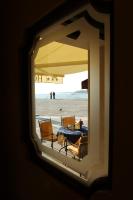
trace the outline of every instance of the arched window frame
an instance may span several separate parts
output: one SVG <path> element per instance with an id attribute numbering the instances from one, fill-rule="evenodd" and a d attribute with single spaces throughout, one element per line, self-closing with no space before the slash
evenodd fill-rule
<path id="1" fill-rule="evenodd" d="M 106 69 L 105 75 L 106 74 L 107 72 L 109 78 L 107 81 L 108 87 L 106 87 L 105 91 L 107 100 L 105 104 L 106 114 L 108 115 L 104 116 L 106 118 L 104 122 L 104 128 L 106 133 L 106 131 L 108 132 L 107 137 L 108 144 L 104 145 L 107 150 L 104 155 L 107 159 L 105 160 L 108 161 L 104 164 L 107 166 L 107 176 L 104 177 L 106 177 L 105 180 L 109 180 L 109 173 L 108 175 L 109 168 L 108 163 L 109 165 L 109 150 L 109 120 L 110 122 L 109 115 L 109 110 L 110 104 L 109 106 L 110 96 L 110 90 L 109 92 L 110 86 L 110 61 L 108 60 L 109 65 L 108 66 Z M 53 15 L 54 16 L 56 12 L 56 10 L 54 14 L 54 12 L 52 13 L 30 29 L 28 32 L 29 36 L 31 37 L 29 41 L 29 44 L 27 48 L 27 52 L 29 52 L 29 59 L 35 52 L 35 47 L 38 41 L 38 34 L 44 27 L 44 31 L 45 29 L 51 27 L 49 26 L 55 23 L 53 22 L 47 23 L 43 25 L 43 21 Z M 30 140 L 34 146 L 36 154 L 42 159 L 42 158 L 40 155 L 40 148 L 38 148 L 35 137 L 36 139 L 36 137 L 33 130 L 35 130 L 34 119 L 33 117 L 35 113 L 33 107 L 34 107 L 33 94 L 33 88 L 32 81 L 29 77 L 29 87 L 30 99 L 29 114 L 31 120 L 30 127 Z M 104 23 L 106 24 L 105 29 L 107 28 L 109 30 L 108 34 L 106 34 L 107 40 L 108 42 L 107 47 L 108 55 L 110 55 L 110 43 L 109 45 L 110 39 L 110 24 L 108 24 L 108 16 L 106 19 L 102 16 L 104 16 L 103 12 L 102 15 L 100 12 L 100 20 Z M 90 8 L 90 14 L 91 12 L 94 14 L 94 18 L 99 20 L 99 15 L 97 15 L 97 11 L 94 11 L 94 7 L 93 9 L 91 5 Z M 63 8 L 65 11 L 65 6 L 69 16 L 72 14 L 73 16 L 72 10 L 71 12 L 69 11 L 71 10 L 67 8 L 70 7 L 66 4 Z M 58 16 L 60 18 L 57 20 L 57 24 L 63 18 L 62 16 Z M 30 68 L 29 75 L 30 75 L 33 73 L 32 68 Z M 97 159 L 97 154 L 92 159 L 98 160 Z M 94 177 L 93 181 L 91 182 L 95 182 L 95 179 L 97 179 L 97 176 L 96 178 Z M 32 65 L 32 64 L 29 60 L 30 66 Z M 63 9 L 60 6 L 59 10 Z M 85 5 L 81 5 L 84 6 L 86 6 L 86 2 L 85 1 Z M 78 4 L 78 8 L 80 9 L 80 7 Z M 101 103 L 99 98 L 99 104 Z M 53 165 L 53 163 L 51 162 L 49 163 Z M 100 114 L 100 109 L 99 111 L 99 116 Z M 89 123 L 94 123 L 93 121 Z M 106 57 L 107 56 L 104 56 L 108 59 L 110 59 Z M 67 16 L 66 14 L 65 12 L 65 16 Z M 105 76 L 105 80 L 107 77 Z M 99 93 L 99 97 L 100 99 L 100 95 Z M 94 150 L 92 147 L 92 151 Z M 75 11 L 77 9 L 76 7 Z M 101 71 L 97 72 L 100 73 L 100 72 Z M 46 161 L 45 159 L 44 163 Z M 81 10 L 83 9 L 82 7 Z M 69 12 L 71 13 L 70 15 Z M 33 77 L 32 75 L 31 78 Z M 94 81 L 93 79 L 92 82 Z M 98 117 L 98 112 L 97 115 Z M 100 125 L 99 128 L 100 130 Z"/>

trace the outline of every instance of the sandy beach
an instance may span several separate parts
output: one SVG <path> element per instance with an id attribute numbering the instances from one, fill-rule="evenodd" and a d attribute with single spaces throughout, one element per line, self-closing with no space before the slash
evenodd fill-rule
<path id="1" fill-rule="evenodd" d="M 52 117 L 56 117 L 58 118 L 62 116 L 70 116 L 75 115 L 76 119 L 77 120 L 82 119 L 85 125 L 89 124 L 88 123 L 88 101 L 84 99 L 77 99 L 79 100 L 71 99 L 36 99 L 35 103 L 36 107 L 36 115 L 47 116 Z"/>

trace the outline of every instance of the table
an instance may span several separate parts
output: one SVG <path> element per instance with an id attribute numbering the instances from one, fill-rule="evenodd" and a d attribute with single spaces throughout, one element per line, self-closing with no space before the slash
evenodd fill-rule
<path id="1" fill-rule="evenodd" d="M 76 130 L 78 129 L 74 130 L 68 129 L 69 128 L 60 127 L 58 131 L 57 132 L 57 136 L 63 134 L 64 136 L 65 137 L 66 137 L 69 142 L 74 143 L 81 137 L 79 136 L 82 136 L 83 134 L 83 136 L 88 134 L 88 128 L 84 126 L 81 127 L 83 128 Z"/>
<path id="2" fill-rule="evenodd" d="M 84 126 L 81 127 L 83 128 L 76 130 L 78 129 L 72 130 L 67 128 L 61 127 L 59 128 L 57 132 L 57 136 L 62 135 L 65 137 L 64 144 L 64 145 L 59 151 L 59 152 L 64 148 L 65 148 L 66 154 L 67 156 L 67 144 L 68 146 L 67 141 L 70 143 L 74 143 L 73 144 L 82 136 L 88 135 L 88 128 Z"/>

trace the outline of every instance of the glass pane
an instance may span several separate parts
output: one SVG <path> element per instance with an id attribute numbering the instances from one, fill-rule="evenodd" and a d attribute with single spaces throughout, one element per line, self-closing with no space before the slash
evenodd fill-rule
<path id="1" fill-rule="evenodd" d="M 88 153 L 88 50 L 80 48 L 57 42 L 52 42 L 47 45 L 40 48 L 36 56 L 34 61 L 37 67 L 35 69 L 35 104 L 36 126 L 36 133 L 42 144 L 45 150 L 46 147 L 48 152 L 47 156 L 50 156 L 54 161 L 58 162 L 68 168 L 79 176 L 78 170 L 72 162 L 83 162 L 84 158 Z M 38 74 L 40 69 L 41 69 L 42 74 Z M 41 154 L 45 156 L 45 151 Z"/>

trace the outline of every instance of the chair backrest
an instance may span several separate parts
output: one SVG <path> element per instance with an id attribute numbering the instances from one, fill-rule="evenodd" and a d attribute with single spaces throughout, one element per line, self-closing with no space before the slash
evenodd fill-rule
<path id="1" fill-rule="evenodd" d="M 61 126 L 65 127 L 69 127 L 67 126 L 70 125 L 74 126 L 75 124 L 75 116 L 70 116 L 66 117 L 61 117 Z"/>
<path id="2" fill-rule="evenodd" d="M 88 154 L 88 136 L 81 136 L 79 147 L 79 151 L 78 155 L 81 159 L 82 158 L 86 155 Z"/>
<path id="3" fill-rule="evenodd" d="M 44 137 L 46 137 L 52 134 L 53 132 L 53 130 L 51 120 L 46 120 L 48 121 L 38 121 L 39 123 L 40 131 L 42 139 Z"/>

